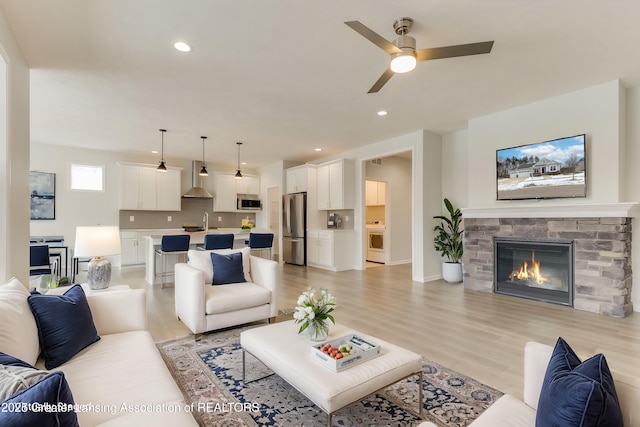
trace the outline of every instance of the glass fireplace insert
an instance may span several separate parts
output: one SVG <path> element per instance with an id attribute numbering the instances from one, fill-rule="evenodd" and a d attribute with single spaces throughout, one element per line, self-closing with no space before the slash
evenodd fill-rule
<path id="1" fill-rule="evenodd" d="M 574 248 L 573 241 L 567 240 L 547 240 L 512 238 L 496 238 L 494 240 L 494 293 L 515 296 L 564 305 L 573 306 L 574 272 Z"/>

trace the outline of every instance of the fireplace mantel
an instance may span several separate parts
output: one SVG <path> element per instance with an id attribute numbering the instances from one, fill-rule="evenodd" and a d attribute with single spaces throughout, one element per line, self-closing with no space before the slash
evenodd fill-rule
<path id="1" fill-rule="evenodd" d="M 492 208 L 461 208 L 463 218 L 566 218 L 570 217 L 575 218 L 600 218 L 604 217 L 615 218 L 622 218 L 635 217 L 638 212 L 639 203 L 612 203 L 608 204 L 572 205 L 519 206 L 514 208 L 509 206 Z"/>

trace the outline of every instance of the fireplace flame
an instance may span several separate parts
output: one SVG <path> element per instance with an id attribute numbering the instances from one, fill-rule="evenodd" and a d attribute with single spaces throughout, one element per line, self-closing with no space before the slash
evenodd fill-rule
<path id="1" fill-rule="evenodd" d="M 525 260 L 519 270 L 514 270 L 509 277 L 511 281 L 515 279 L 522 280 L 534 280 L 538 284 L 543 284 L 549 280 L 543 276 L 540 271 L 540 262 L 535 261 L 535 251 L 532 251 L 531 267 Z"/>

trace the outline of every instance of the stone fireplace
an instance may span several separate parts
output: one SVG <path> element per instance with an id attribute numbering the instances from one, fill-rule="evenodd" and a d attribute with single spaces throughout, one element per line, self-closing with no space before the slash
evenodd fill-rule
<path id="1" fill-rule="evenodd" d="M 559 281 L 565 280 L 563 274 L 571 274 L 566 279 L 568 286 L 566 300 L 555 300 L 555 295 L 550 296 L 542 286 L 525 297 L 572 306 L 576 309 L 617 317 L 626 317 L 634 311 L 631 299 L 632 275 L 631 263 L 632 213 L 636 204 L 621 204 L 563 207 L 484 209 L 463 209 L 464 235 L 463 246 L 464 288 L 511 295 L 520 286 L 531 288 L 529 279 L 498 277 L 495 253 L 496 240 L 507 242 L 507 261 L 502 261 L 502 269 L 517 270 L 512 264 L 526 261 L 529 268 L 533 263 L 544 261 L 552 264 L 553 283 L 546 286 L 552 288 L 561 288 Z M 571 249 L 565 254 L 556 256 L 573 264 L 567 273 L 561 273 L 552 253 L 546 252 L 548 243 L 566 243 Z M 508 245 L 514 242 L 523 242 L 533 246 L 533 252 L 518 245 Z M 498 282 L 502 282 L 502 289 L 495 290 Z"/>

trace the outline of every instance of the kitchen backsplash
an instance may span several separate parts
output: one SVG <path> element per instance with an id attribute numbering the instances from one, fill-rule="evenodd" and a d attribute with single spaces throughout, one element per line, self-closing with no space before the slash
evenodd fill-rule
<path id="1" fill-rule="evenodd" d="M 201 225 L 205 211 L 209 213 L 209 227 L 230 228 L 240 228 L 243 219 L 248 218 L 255 224 L 255 213 L 213 212 L 212 207 L 213 204 L 211 199 L 185 199 L 183 198 L 181 202 L 181 211 L 155 211 L 119 210 L 119 225 L 121 229 L 175 229 L 182 228 L 183 224 Z M 134 221 L 129 221 L 132 216 Z M 171 216 L 171 222 L 167 219 Z"/>

